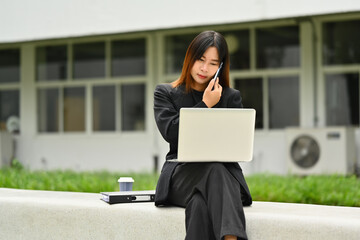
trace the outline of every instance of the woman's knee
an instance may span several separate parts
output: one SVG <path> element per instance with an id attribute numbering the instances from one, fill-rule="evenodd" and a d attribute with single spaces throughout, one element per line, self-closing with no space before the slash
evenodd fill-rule
<path id="1" fill-rule="evenodd" d="M 195 192 L 191 197 L 188 202 L 187 205 L 187 209 L 193 208 L 194 209 L 205 209 L 207 204 L 206 203 L 203 197 L 200 192 Z"/>
<path id="2" fill-rule="evenodd" d="M 232 191 L 240 192 L 240 185 L 236 179 L 228 170 L 222 163 L 215 163 L 210 166 L 210 169 L 207 177 L 208 181 L 208 186 L 211 186 L 212 189 L 216 189 L 220 188 L 222 192 L 224 189 L 228 189 Z"/>
<path id="3" fill-rule="evenodd" d="M 193 215 L 197 216 L 201 216 L 205 217 L 206 215 L 208 218 L 208 211 L 207 204 L 200 192 L 196 192 L 190 199 L 186 207 L 185 214 L 188 216 Z"/>

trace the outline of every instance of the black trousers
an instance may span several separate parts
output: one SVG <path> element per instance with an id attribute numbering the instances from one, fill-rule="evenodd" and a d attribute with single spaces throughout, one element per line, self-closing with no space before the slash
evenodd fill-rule
<path id="1" fill-rule="evenodd" d="M 241 197 L 241 190 L 239 182 L 235 179 L 222 163 L 185 163 L 176 167 L 175 171 L 171 179 L 171 183 L 169 195 L 169 201 L 173 204 L 181 207 L 185 207 L 186 223 L 186 240 L 211 239 L 222 239 L 226 235 L 233 235 L 238 237 L 238 239 L 247 239 L 245 228 L 245 219 Z"/>

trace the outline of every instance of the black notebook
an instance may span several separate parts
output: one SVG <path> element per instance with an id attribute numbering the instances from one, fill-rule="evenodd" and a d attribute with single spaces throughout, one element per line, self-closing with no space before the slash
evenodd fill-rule
<path id="1" fill-rule="evenodd" d="M 109 192 L 101 192 L 101 200 L 102 200 L 110 204 L 118 203 L 122 203 L 143 202 L 154 202 L 155 196 L 155 190 L 148 190 L 146 191 L 129 191 Z"/>

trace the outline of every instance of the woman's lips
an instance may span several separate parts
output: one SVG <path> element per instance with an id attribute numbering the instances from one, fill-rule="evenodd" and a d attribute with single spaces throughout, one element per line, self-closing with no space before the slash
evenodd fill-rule
<path id="1" fill-rule="evenodd" d="M 198 73 L 199 78 L 204 79 L 206 78 L 206 76 L 199 74 Z"/>

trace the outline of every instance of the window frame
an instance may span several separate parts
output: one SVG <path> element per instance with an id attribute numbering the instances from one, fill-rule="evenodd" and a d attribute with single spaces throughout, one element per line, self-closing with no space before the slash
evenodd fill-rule
<path id="1" fill-rule="evenodd" d="M 39 111 L 37 89 L 58 88 L 61 96 L 64 88 L 69 87 L 85 87 L 85 131 L 79 132 L 64 132 L 63 105 L 63 97 L 60 96 L 59 117 L 59 132 L 40 132 L 38 124 L 39 117 L 36 113 L 36 134 L 40 136 L 55 135 L 53 136 L 66 135 L 120 135 L 127 135 L 146 134 L 150 131 L 151 125 L 149 122 L 150 117 L 150 108 L 151 104 L 145 101 L 145 131 L 121 131 L 121 93 L 119 90 L 122 85 L 133 84 L 145 84 L 145 99 L 148 99 L 150 85 L 153 80 L 152 76 L 153 72 L 151 69 L 152 65 L 150 60 L 153 54 L 153 50 L 151 50 L 151 45 L 153 45 L 153 41 L 151 37 L 148 33 L 133 34 L 93 37 L 77 39 L 70 39 L 39 42 L 34 45 L 34 49 L 41 47 L 61 45 L 67 45 L 68 56 L 67 67 L 67 76 L 66 80 L 38 81 L 34 75 L 35 82 L 36 102 L 36 112 Z M 119 40 L 130 40 L 132 39 L 145 39 L 145 49 L 146 73 L 143 75 L 123 76 L 111 77 L 111 42 Z M 101 78 L 82 78 L 78 79 L 73 77 L 73 45 L 77 44 L 97 42 L 105 42 L 105 77 Z M 104 86 L 106 85 L 114 85 L 116 89 L 116 99 L 115 104 L 116 114 L 116 127 L 115 131 L 99 131 L 93 129 L 93 109 L 92 88 L 95 86 Z M 36 67 L 36 50 L 34 50 L 34 67 Z"/>

